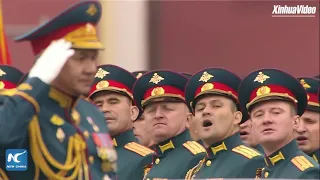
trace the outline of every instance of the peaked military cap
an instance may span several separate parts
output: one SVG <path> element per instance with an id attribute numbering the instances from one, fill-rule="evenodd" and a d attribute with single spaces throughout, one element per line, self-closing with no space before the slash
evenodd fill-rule
<path id="1" fill-rule="evenodd" d="M 197 99 L 201 96 L 205 94 L 216 94 L 225 96 L 230 98 L 235 101 L 236 104 L 238 104 L 238 92 L 237 94 L 238 87 L 241 81 L 240 77 L 229 71 L 224 69 L 218 68 L 209 68 L 199 71 L 191 77 L 188 82 L 185 88 L 186 103 L 193 109 L 195 107 Z"/>
<path id="2" fill-rule="evenodd" d="M 23 75 L 19 81 L 18 85 L 19 84 L 21 84 L 28 78 L 29 72 L 28 72 L 24 74 Z"/>
<path id="3" fill-rule="evenodd" d="M 139 109 L 143 109 L 145 105 L 156 100 L 166 101 L 168 98 L 173 101 L 176 100 L 185 102 L 184 93 L 184 88 L 187 82 L 187 78 L 181 74 L 166 70 L 155 70 L 147 73 L 141 76 L 135 83 L 133 89 L 133 94 L 136 103 Z"/>
<path id="4" fill-rule="evenodd" d="M 254 105 L 259 102 L 276 99 L 289 101 L 295 104 L 297 108 L 298 115 L 302 115 L 306 109 L 307 101 L 307 96 L 305 91 L 303 87 L 297 79 L 290 75 L 280 70 L 274 69 L 261 69 L 251 73 L 243 79 L 240 85 L 239 90 L 239 99 L 242 111 L 248 114 L 251 110 Z"/>
<path id="5" fill-rule="evenodd" d="M 23 75 L 23 73 L 18 69 L 12 66 L 6 65 L 0 65 L 0 90 L 3 89 L 10 89 L 15 88 L 19 85 L 19 81 Z"/>
<path id="6" fill-rule="evenodd" d="M 118 66 L 114 65 L 100 65 L 99 67 L 98 65 L 98 70 L 95 76 L 94 82 L 92 86 L 89 94 L 89 98 L 96 93 L 102 91 L 111 91 L 126 95 L 130 97 L 133 101 L 132 89 L 133 85 L 136 80 L 136 78 L 128 71 Z"/>
<path id="7" fill-rule="evenodd" d="M 44 23 L 38 27 L 25 34 L 15 38 L 15 41 L 30 41 L 32 46 L 33 51 L 35 55 L 39 54 L 50 45 L 52 41 L 62 38 L 72 43 L 72 47 L 76 49 L 102 49 L 103 47 L 102 43 L 97 39 L 96 25 L 100 19 L 102 11 L 100 2 L 96 1 L 82 1 L 78 3 L 67 9 L 55 17 L 51 20 Z"/>
<path id="8" fill-rule="evenodd" d="M 190 79 L 192 75 L 193 74 L 185 73 L 180 73 L 183 75 L 187 78 Z"/>
<path id="9" fill-rule="evenodd" d="M 320 105 L 319 102 L 319 94 L 320 84 L 319 86 L 320 81 L 317 79 L 305 77 L 300 77 L 302 78 L 298 78 L 298 79 L 305 89 L 307 93 L 308 104 L 307 109 L 319 112 Z"/>
<path id="10" fill-rule="evenodd" d="M 135 71 L 131 73 L 137 78 L 137 79 L 141 77 L 141 76 L 147 72 L 148 71 Z"/>

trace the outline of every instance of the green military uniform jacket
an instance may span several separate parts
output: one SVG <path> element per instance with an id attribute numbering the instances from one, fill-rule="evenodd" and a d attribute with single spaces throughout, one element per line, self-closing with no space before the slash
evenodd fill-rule
<path id="1" fill-rule="evenodd" d="M 5 149 L 26 149 L 28 152 L 28 170 L 19 172 L 13 171 L 7 171 L 6 173 L 10 180 L 23 179 L 29 180 L 32 179 L 53 179 L 58 180 L 77 179 L 79 178 L 96 180 L 114 176 L 114 168 L 117 156 L 107 129 L 103 114 L 93 105 L 84 99 L 78 98 L 73 98 L 44 83 L 39 78 L 32 78 L 27 80 L 16 89 L 6 90 L 1 91 L 0 122 L 0 147 L 5 147 L 0 149 L 0 168 L 5 170 Z M 108 169 L 102 168 L 102 164 L 108 164 Z"/>
<path id="2" fill-rule="evenodd" d="M 320 163 L 319 161 L 320 159 L 320 149 L 319 149 L 314 152 L 309 154 L 309 156 L 313 158 L 317 163 Z"/>
<path id="3" fill-rule="evenodd" d="M 196 165 L 200 160 L 204 158 L 205 154 L 205 150 L 200 144 L 195 141 L 192 141 L 189 132 L 187 130 L 182 133 L 157 145 L 155 150 L 157 154 L 154 158 L 153 166 L 146 176 L 146 180 L 151 180 L 159 178 L 164 179 L 183 179 L 185 175 L 188 170 Z"/>
<path id="4" fill-rule="evenodd" d="M 252 147 L 257 150 L 262 154 L 264 154 L 264 152 L 263 148 L 260 144 L 256 145 L 258 146 Z"/>
<path id="5" fill-rule="evenodd" d="M 246 145 L 242 142 L 238 133 L 237 133 L 222 141 L 214 144 L 207 148 L 207 152 L 208 154 L 206 158 L 200 161 L 198 165 L 189 170 L 185 178 L 190 179 L 197 178 L 195 179 L 216 178 L 255 178 L 257 168 L 262 168 L 264 165 L 264 160 L 262 154 L 256 150 Z"/>
<path id="6" fill-rule="evenodd" d="M 154 151 L 148 148 L 137 143 L 137 141 L 131 129 L 118 135 L 113 138 L 114 145 L 115 145 L 118 156 L 117 167 L 118 167 L 117 176 L 117 180 L 142 180 L 144 176 L 146 170 L 152 162 L 152 158 L 154 154 Z"/>
<path id="7" fill-rule="evenodd" d="M 319 179 L 319 164 L 317 163 L 310 157 L 301 151 L 299 149 L 295 140 L 291 141 L 291 142 L 269 156 L 265 158 L 266 166 L 259 172 L 260 170 L 257 171 L 257 176 L 263 178 L 270 178 L 293 179 Z"/>

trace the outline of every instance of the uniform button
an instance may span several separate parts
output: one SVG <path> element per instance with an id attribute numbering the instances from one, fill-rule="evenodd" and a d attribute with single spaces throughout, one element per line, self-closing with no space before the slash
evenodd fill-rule
<path id="1" fill-rule="evenodd" d="M 269 173 L 267 172 L 265 172 L 264 176 L 266 179 L 269 175 Z"/>
<path id="2" fill-rule="evenodd" d="M 156 164 L 159 164 L 160 163 L 160 159 L 158 157 L 155 161 Z"/>
<path id="3" fill-rule="evenodd" d="M 94 162 L 94 157 L 93 156 L 89 156 L 89 161 L 92 165 Z"/>
<path id="4" fill-rule="evenodd" d="M 86 138 L 89 138 L 89 133 L 86 129 L 84 132 L 85 133 L 83 133 Z"/>
<path id="5" fill-rule="evenodd" d="M 206 166 L 210 166 L 211 165 L 211 161 L 209 159 L 206 163 Z"/>

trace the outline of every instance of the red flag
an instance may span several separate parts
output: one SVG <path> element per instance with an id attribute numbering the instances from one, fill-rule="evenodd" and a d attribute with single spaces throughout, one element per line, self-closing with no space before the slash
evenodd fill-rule
<path id="1" fill-rule="evenodd" d="M 4 28 L 3 19 L 2 4 L 2 0 L 0 0 L 0 64 L 12 65 L 11 64 L 11 59 L 8 48 L 7 41 Z"/>

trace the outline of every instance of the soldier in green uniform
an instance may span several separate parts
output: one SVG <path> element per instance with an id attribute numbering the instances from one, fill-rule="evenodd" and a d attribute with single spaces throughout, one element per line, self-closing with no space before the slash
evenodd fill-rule
<path id="1" fill-rule="evenodd" d="M 294 137 L 294 129 L 298 128 L 299 124 L 299 117 L 304 113 L 307 103 L 307 97 L 304 89 L 297 79 L 282 71 L 275 69 L 261 69 L 251 73 L 244 78 L 239 88 L 239 101 L 244 113 L 249 114 L 252 122 L 252 127 L 255 128 L 257 140 L 264 150 L 265 154 L 265 160 L 266 164 L 264 168 L 257 170 L 257 177 L 265 178 L 304 179 L 319 179 L 319 165 L 310 157 L 300 151 Z"/>
<path id="2" fill-rule="evenodd" d="M 9 179 L 53 179 L 57 180 L 78 179 L 92 180 L 101 179 L 112 179 L 114 174 L 117 156 L 102 113 L 96 107 L 80 96 L 89 92 L 97 69 L 97 59 L 99 51 L 103 46 L 97 37 L 95 27 L 101 16 L 101 4 L 96 1 L 81 1 L 25 35 L 18 37 L 16 41 L 30 41 L 33 51 L 38 58 L 24 82 L 14 89 L 4 90 L 0 92 L 2 98 L 0 112 L 0 160 L 0 167 L 5 169 Z M 5 160 L 5 149 L 23 149 L 28 151 L 28 161 L 27 168 L 22 171 L 15 171 L 5 164 L 10 162 Z M 104 169 L 105 163 L 114 168 Z"/>
<path id="3" fill-rule="evenodd" d="M 152 162 L 152 158 L 154 151 L 137 143 L 137 141 L 133 133 L 132 126 L 133 122 L 137 117 L 139 113 L 138 109 L 134 104 L 132 92 L 132 87 L 136 79 L 130 72 L 120 67 L 113 65 L 100 65 L 95 76 L 95 80 L 92 86 L 89 97 L 100 109 L 104 113 L 105 119 L 109 128 L 110 135 L 112 136 L 113 140 L 118 155 L 117 170 L 117 180 L 142 180 L 146 171 L 144 171 Z"/>
<path id="4" fill-rule="evenodd" d="M 0 65 L 0 91 L 6 89 L 11 89 L 15 88 L 19 85 L 19 81 L 23 75 L 23 73 L 18 69 L 12 66 L 6 65 Z M 4 169 L 1 168 L 4 168 L 0 166 L 0 179 L 4 180 L 8 180 L 8 178 L 6 174 Z M 3 101 L 5 98 L 2 96 L 0 96 L 0 102 L 4 102 Z"/>
<path id="5" fill-rule="evenodd" d="M 185 179 L 224 178 L 254 178 L 256 175 L 256 168 L 263 168 L 264 162 L 262 154 L 250 147 L 246 145 L 241 141 L 239 133 L 239 125 L 243 117 L 239 107 L 237 92 L 238 87 L 241 81 L 239 77 L 224 69 L 218 68 L 207 68 L 199 72 L 192 76 L 186 86 L 185 96 L 187 104 L 189 104 L 195 115 L 196 127 L 199 136 L 207 150 L 207 157 L 199 162 L 199 164 L 190 170 L 186 175 Z"/>
<path id="6" fill-rule="evenodd" d="M 190 113 L 188 108 L 186 105 L 184 95 L 184 87 L 187 82 L 187 78 L 178 73 L 164 70 L 155 70 L 142 75 L 136 82 L 133 89 L 133 94 L 138 107 L 144 111 L 145 117 L 149 120 L 152 127 L 152 133 L 150 134 L 155 143 L 155 150 L 157 154 L 154 159 L 153 165 L 146 177 L 147 180 L 151 180 L 159 178 L 174 179 L 182 179 L 188 170 L 196 165 L 205 155 L 205 149 L 200 144 L 195 141 L 192 141 L 189 132 L 186 128 L 187 118 L 190 118 Z"/>
<path id="7" fill-rule="evenodd" d="M 243 122 L 245 123 L 240 124 L 240 137 L 243 142 L 253 148 L 257 150 L 263 154 L 264 154 L 262 146 L 257 142 L 254 130 L 253 131 L 252 126 L 250 118 L 247 120 Z"/>
<path id="8" fill-rule="evenodd" d="M 148 122 L 150 122 L 150 120 L 147 120 L 145 116 L 144 115 L 142 110 L 138 111 L 140 112 L 138 117 L 133 123 L 133 131 L 136 137 L 139 141 L 139 143 L 145 146 L 153 149 L 154 142 L 153 141 L 150 135 L 151 131 L 151 127 Z M 136 71 L 134 72 L 131 73 L 138 79 L 148 71 Z"/>
<path id="9" fill-rule="evenodd" d="M 316 162 L 320 162 L 319 156 L 320 152 L 319 147 L 320 149 L 320 118 L 319 93 L 320 83 L 318 79 L 304 77 L 302 78 L 298 78 L 300 82 L 306 90 L 308 99 L 308 103 L 307 108 L 303 115 L 301 116 L 300 121 L 299 127 L 296 132 L 297 132 L 297 142 L 300 149 L 301 150 L 306 153 L 313 158 Z"/>

